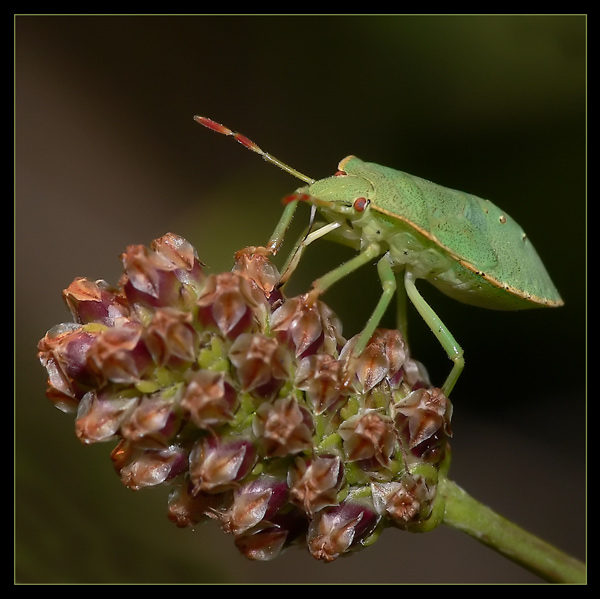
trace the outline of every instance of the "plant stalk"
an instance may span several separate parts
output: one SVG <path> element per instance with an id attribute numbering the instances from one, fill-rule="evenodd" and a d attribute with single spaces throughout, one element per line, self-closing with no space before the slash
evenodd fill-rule
<path id="1" fill-rule="evenodd" d="M 529 570 L 548 582 L 561 583 L 586 583 L 586 568 L 585 564 L 559 550 L 496 513 L 473 498 L 451 480 L 441 477 L 438 490 L 446 500 L 443 523 L 467 534 L 516 563 Z"/>

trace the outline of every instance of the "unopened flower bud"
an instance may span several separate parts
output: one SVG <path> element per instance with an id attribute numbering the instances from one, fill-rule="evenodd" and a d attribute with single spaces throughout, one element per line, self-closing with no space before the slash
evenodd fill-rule
<path id="1" fill-rule="evenodd" d="M 186 478 L 181 484 L 174 487 L 169 495 L 167 516 L 172 523 L 181 528 L 194 526 L 201 522 L 210 518 L 214 518 L 220 511 L 225 509 L 229 496 L 226 494 L 211 494 L 200 492 L 193 493 L 193 484 Z"/>
<path id="2" fill-rule="evenodd" d="M 358 461 L 369 462 L 373 461 L 384 468 L 389 466 L 390 460 L 395 447 L 396 437 L 392 420 L 375 410 L 368 410 L 344 421 L 340 426 L 338 431 L 343 440 L 343 445 L 346 456 L 349 461 Z"/>
<path id="3" fill-rule="evenodd" d="M 307 526 L 307 521 L 303 514 L 294 510 L 283 514 L 278 514 L 270 521 L 235 536 L 235 544 L 241 554 L 249 559 L 259 561 L 267 561 L 276 558 L 283 550 L 306 534 Z"/>
<path id="4" fill-rule="evenodd" d="M 234 490 L 232 503 L 228 510 L 222 513 L 219 518 L 225 531 L 236 535 L 246 531 L 258 525 L 264 521 L 269 521 L 288 500 L 288 488 L 285 480 L 269 475 L 260 475 L 259 477 L 240 486 Z"/>
<path id="5" fill-rule="evenodd" d="M 63 293 L 63 297 L 73 317 L 74 321 L 83 324 L 94 322 L 110 326 L 114 326 L 121 321 L 127 319 L 131 313 L 126 299 L 121 291 L 112 288 L 103 280 L 94 281 L 81 277 L 75 279 Z"/>
<path id="6" fill-rule="evenodd" d="M 179 429 L 179 417 L 175 412 L 173 399 L 168 399 L 158 394 L 149 397 L 143 397 L 133 411 L 122 421 L 120 432 L 124 438 L 137 444 L 138 447 L 149 448 L 163 448 L 169 445 L 171 440 Z"/>
<path id="7" fill-rule="evenodd" d="M 269 309 L 265 296 L 247 278 L 235 273 L 223 273 L 216 275 L 209 275 L 197 302 L 199 308 L 198 315 L 199 320 L 204 326 L 215 327 L 226 337 L 233 339 L 244 332 L 248 332 L 257 324 L 262 328 Z"/>
<path id="8" fill-rule="evenodd" d="M 210 435 L 198 440 L 192 449 L 189 459 L 190 478 L 194 486 L 193 492 L 203 491 L 212 493 L 219 492 L 232 488 L 249 473 L 256 461 L 256 453 L 252 443 L 242 438 L 223 439 L 216 436 Z"/>
<path id="9" fill-rule="evenodd" d="M 264 454 L 269 457 L 280 457 L 299 453 L 312 447 L 313 420 L 310 414 L 305 408 L 301 407 L 293 397 L 279 398 L 272 404 L 265 402 L 258 408 L 253 425 L 253 431 L 262 444 Z"/>
<path id="10" fill-rule="evenodd" d="M 303 295 L 288 300 L 273 313 L 271 320 L 271 330 L 276 333 L 281 340 L 285 340 L 294 349 L 296 357 L 301 358 L 314 354 L 321 349 L 326 352 L 331 353 L 335 352 L 338 346 L 343 344 L 344 340 L 341 335 L 341 323 L 332 311 L 320 301 L 312 303 L 308 302 L 308 295 Z"/>
<path id="11" fill-rule="evenodd" d="M 130 384 L 140 381 L 149 370 L 152 365 L 152 358 L 143 339 L 144 329 L 140 323 L 131 322 L 123 326 L 105 329 L 88 352 L 88 360 L 100 380 L 116 383 Z"/>
<path id="12" fill-rule="evenodd" d="M 407 528 L 409 524 L 419 520 L 426 519 L 431 514 L 431 504 L 435 495 L 435 489 L 430 488 L 425 478 L 417 474 L 405 473 L 399 481 L 383 483 L 372 482 L 372 495 L 375 508 L 380 515 L 386 515 L 393 523 L 402 528 Z"/>
<path id="13" fill-rule="evenodd" d="M 235 261 L 233 272 L 237 273 L 251 280 L 266 296 L 271 306 L 275 305 L 283 300 L 283 296 L 279 288 L 280 276 L 278 271 L 274 264 L 268 259 L 264 252 L 260 252 L 258 248 L 245 248 L 235 254 Z"/>
<path id="14" fill-rule="evenodd" d="M 349 498 L 340 505 L 328 508 L 316 514 L 309 527 L 307 538 L 308 548 L 313 557 L 329 563 L 352 549 L 361 547 L 361 543 L 373 532 L 380 519 L 369 501 L 357 501 Z"/>
<path id="15" fill-rule="evenodd" d="M 312 516 L 320 510 L 328 506 L 337 505 L 338 501 L 337 495 L 343 481 L 343 467 L 339 456 L 318 456 L 313 459 L 297 458 L 289 469 L 288 476 L 288 482 L 290 489 L 290 498 L 291 502 L 303 509 L 307 515 Z"/>
<path id="16" fill-rule="evenodd" d="M 315 409 L 316 414 L 320 414 L 328 410 L 337 408 L 345 399 L 343 395 L 347 394 L 344 375 L 341 362 L 327 354 L 317 354 L 302 359 L 297 369 L 294 383 L 296 387 L 306 392 L 307 396 Z"/>
<path id="17" fill-rule="evenodd" d="M 448 439 L 452 434 L 450 424 L 452 412 L 452 405 L 439 388 L 430 389 L 419 388 L 398 401 L 392 407 L 392 415 L 397 427 L 400 436 L 413 456 L 428 461 L 437 461 L 443 457 L 443 448 Z"/>
<path id="18" fill-rule="evenodd" d="M 237 393 L 231 384 L 227 381 L 224 373 L 207 370 L 191 371 L 186 378 L 186 386 L 181 402 L 181 407 L 189 413 L 191 419 L 200 429 L 209 429 L 229 421 L 233 418 L 233 411 L 237 403 Z"/>
<path id="19" fill-rule="evenodd" d="M 38 358 L 45 369 L 48 377 L 47 381 L 48 385 L 47 395 L 59 409 L 65 412 L 72 412 L 76 410 L 79 403 L 84 394 L 98 384 L 97 376 L 88 363 L 88 353 L 95 343 L 97 338 L 101 333 L 98 329 L 90 330 L 78 324 L 69 323 L 53 326 L 38 343 Z"/>
<path id="20" fill-rule="evenodd" d="M 356 358 L 352 353 L 359 339 L 358 335 L 349 340 L 344 347 L 340 355 L 340 361 L 349 362 L 345 366 L 345 370 L 354 374 L 356 381 L 355 385 L 360 392 L 368 392 L 385 379 L 392 381 L 398 376 L 407 358 L 407 352 L 405 342 L 398 331 L 378 329 L 371 338 L 364 351 Z"/>
<path id="21" fill-rule="evenodd" d="M 115 469 L 119 474 L 124 485 L 133 490 L 138 490 L 146 487 L 158 485 L 179 475 L 187 469 L 187 453 L 180 447 L 176 445 L 160 449 L 144 449 L 135 444 L 123 439 L 112 452 L 111 457 Z"/>
<path id="22" fill-rule="evenodd" d="M 229 357 L 236 370 L 243 391 L 252 391 L 263 397 L 269 398 L 275 396 L 289 375 L 290 371 L 290 357 L 287 351 L 276 340 L 259 333 L 245 333 L 238 336 L 230 348 Z"/>
<path id="23" fill-rule="evenodd" d="M 93 443 L 111 440 L 117 435 L 121 425 L 137 406 L 139 398 L 134 396 L 119 396 L 107 389 L 100 392 L 93 391 L 87 392 L 79 404 L 75 424 L 75 432 L 79 440 L 84 443 Z"/>
<path id="24" fill-rule="evenodd" d="M 146 330 L 144 341 L 155 363 L 162 367 L 168 365 L 175 368 L 195 361 L 199 343 L 198 334 L 192 323 L 192 313 L 184 312 L 171 308 L 165 307 L 156 310 Z"/>

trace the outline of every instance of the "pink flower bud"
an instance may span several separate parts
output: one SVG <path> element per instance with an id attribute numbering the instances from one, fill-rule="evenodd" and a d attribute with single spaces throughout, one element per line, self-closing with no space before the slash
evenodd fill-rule
<path id="1" fill-rule="evenodd" d="M 294 349 L 296 357 L 302 358 L 313 354 L 320 350 L 331 353 L 335 352 L 345 341 L 341 335 L 341 323 L 332 311 L 320 301 L 313 303 L 307 301 L 308 295 L 303 295 L 288 300 L 273 313 L 271 321 L 271 330 L 278 334 L 279 338 L 286 341 Z"/>
<path id="2" fill-rule="evenodd" d="M 265 402 L 258 408 L 253 425 L 253 430 L 256 436 L 260 441 L 266 456 L 271 457 L 280 457 L 295 454 L 308 449 L 312 447 L 313 420 L 307 409 L 301 407 L 293 397 L 279 398 L 272 404 Z"/>
<path id="3" fill-rule="evenodd" d="M 82 277 L 75 279 L 63 293 L 63 297 L 73 316 L 74 321 L 83 324 L 94 322 L 112 326 L 128 318 L 131 313 L 126 299 L 121 291 L 111 288 L 104 280 L 92 281 Z"/>
<path id="4" fill-rule="evenodd" d="M 222 274 L 209 276 L 197 302 L 199 308 L 198 317 L 203 326 L 215 327 L 224 335 L 232 339 L 245 332 L 249 332 L 256 324 L 262 330 L 267 316 L 270 309 L 263 293 L 246 278 L 236 273 L 220 273 Z"/>
<path id="5" fill-rule="evenodd" d="M 259 333 L 252 334 L 245 333 L 238 336 L 230 348 L 229 357 L 232 363 L 236 368 L 236 373 L 244 391 L 251 391 L 263 397 L 270 398 L 275 396 L 285 381 L 289 377 L 290 359 L 288 353 L 276 340 Z"/>
<path id="6" fill-rule="evenodd" d="M 167 515 L 170 521 L 180 528 L 194 526 L 201 522 L 210 518 L 214 518 L 218 513 L 226 508 L 228 494 L 210 494 L 199 492 L 192 494 L 193 490 L 193 486 L 186 478 L 180 485 L 176 485 L 171 492 L 168 501 L 168 510 Z"/>
<path id="7" fill-rule="evenodd" d="M 233 411 L 237 401 L 237 393 L 230 383 L 225 379 L 225 374 L 221 372 L 215 372 L 207 370 L 201 370 L 188 373 L 186 380 L 187 384 L 181 402 L 181 406 L 189 414 L 191 419 L 199 428 L 208 429 L 229 421 L 233 418 Z"/>
<path id="8" fill-rule="evenodd" d="M 369 410 L 348 419 L 341 424 L 338 431 L 343 440 L 343 445 L 346 456 L 349 461 L 374 461 L 384 468 L 389 466 L 391 456 L 395 449 L 396 437 L 392 420 L 375 410 Z"/>
<path id="9" fill-rule="evenodd" d="M 343 364 L 327 354 L 317 354 L 302 359 L 297 369 L 294 382 L 296 387 L 304 391 L 315 410 L 316 414 L 320 414 L 328 410 L 336 409 L 344 401 L 348 391 L 343 370 Z"/>
<path id="10" fill-rule="evenodd" d="M 347 342 L 340 355 L 340 361 L 346 362 L 345 371 L 355 374 L 357 391 L 368 392 L 385 379 L 392 381 L 396 378 L 407 358 L 406 344 L 398 331 L 377 329 L 363 352 L 358 357 L 354 357 L 352 353 L 359 338 L 359 334 Z"/>
<path id="11" fill-rule="evenodd" d="M 149 370 L 152 365 L 152 359 L 143 338 L 144 329 L 140 323 L 131 322 L 126 325 L 107 329 L 98 337 L 95 343 L 88 352 L 88 360 L 100 380 L 109 381 L 116 383 L 130 384 L 140 381 Z"/>
<path id="12" fill-rule="evenodd" d="M 311 460 L 297 458 L 289 469 L 288 476 L 288 482 L 290 489 L 290 501 L 304 510 L 306 514 L 310 516 L 328 506 L 337 505 L 337 494 L 343 480 L 343 468 L 340 458 L 336 456 L 318 456 Z"/>
<path id="13" fill-rule="evenodd" d="M 139 401 L 138 397 L 125 396 L 121 397 L 107 390 L 101 393 L 90 391 L 84 396 L 79 405 L 75 422 L 75 429 L 76 435 L 82 443 L 91 443 L 107 441 L 115 438 L 123 421 L 133 412 Z"/>
<path id="14" fill-rule="evenodd" d="M 340 505 L 325 509 L 317 514 L 310 524 L 307 537 L 308 548 L 314 558 L 328 562 L 332 561 L 356 547 L 360 547 L 360 543 L 373 532 L 380 519 L 371 505 L 349 499 Z"/>
<path id="15" fill-rule="evenodd" d="M 98 384 L 98 379 L 88 363 L 88 354 L 100 333 L 99 331 L 89 331 L 80 325 L 71 323 L 56 326 L 49 330 L 38 344 L 38 358 L 48 374 L 48 384 L 47 395 L 59 409 L 65 412 L 72 412 L 76 410 L 79 402 L 86 392 Z"/>
<path id="16" fill-rule="evenodd" d="M 404 398 L 396 402 L 392 407 L 392 416 L 400 436 L 412 455 L 428 462 L 437 461 L 443 457 L 444 447 L 448 439 L 452 434 L 450 424 L 452 412 L 452 403 L 436 388 L 431 389 L 419 388 L 410 393 Z"/>
<path id="17" fill-rule="evenodd" d="M 231 489 L 250 472 L 256 462 L 256 453 L 252 444 L 244 439 L 225 439 L 211 435 L 197 441 L 192 449 L 189 459 L 190 478 L 194 486 L 193 493 L 200 491 L 213 493 Z"/>
<path id="18" fill-rule="evenodd" d="M 429 517 L 431 510 L 431 504 L 435 496 L 435 489 L 431 489 L 422 475 L 406 473 L 402 476 L 401 480 L 387 483 L 371 483 L 374 506 L 378 514 L 386 516 L 401 528 L 407 528 L 410 523 Z"/>
<path id="19" fill-rule="evenodd" d="M 179 427 L 179 416 L 175 413 L 173 400 L 168 400 L 159 395 L 143 397 L 133 411 L 122 422 L 120 431 L 123 437 L 129 441 L 135 443 L 138 447 L 159 449 L 168 446 L 171 440 L 177 432 Z"/>
<path id="20" fill-rule="evenodd" d="M 286 504 L 288 489 L 285 481 L 268 475 L 262 475 L 257 478 L 242 485 L 233 492 L 233 501 L 229 509 L 219 516 L 224 530 L 229 533 L 240 534 L 258 525 L 264 521 L 270 521 L 280 508 Z"/>
<path id="21" fill-rule="evenodd" d="M 176 445 L 161 449 L 144 449 L 123 439 L 111 454 L 114 468 L 119 474 L 124 485 L 133 490 L 138 490 L 146 487 L 158 485 L 177 476 L 185 471 L 187 467 L 187 453 L 180 447 Z"/>
<path id="22" fill-rule="evenodd" d="M 155 363 L 161 366 L 179 367 L 195 360 L 199 343 L 198 333 L 193 326 L 191 313 L 165 307 L 157 309 L 145 332 L 144 341 Z"/>

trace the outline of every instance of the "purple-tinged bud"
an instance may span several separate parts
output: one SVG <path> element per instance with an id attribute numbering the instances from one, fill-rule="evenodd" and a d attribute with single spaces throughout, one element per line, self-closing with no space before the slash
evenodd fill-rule
<path id="1" fill-rule="evenodd" d="M 83 324 L 95 322 L 111 327 L 127 319 L 131 315 L 126 299 L 121 291 L 112 288 L 103 280 L 94 281 L 81 277 L 75 279 L 63 293 L 63 297 L 72 315 L 75 322 Z"/>
<path id="2" fill-rule="evenodd" d="M 257 324 L 262 329 L 266 320 L 266 316 L 270 310 L 266 299 L 259 289 L 243 276 L 233 273 L 223 273 L 209 276 L 197 302 L 198 308 L 198 319 L 205 327 L 215 327 L 225 336 L 234 339 L 244 332 L 249 332 Z"/>
<path id="3" fill-rule="evenodd" d="M 396 442 L 396 436 L 392 420 L 375 410 L 368 410 L 343 421 L 338 430 L 343 442 L 344 453 L 349 461 L 362 461 L 369 462 L 374 461 L 379 465 L 385 468 L 389 466 L 391 457 L 394 451 Z"/>
<path id="4" fill-rule="evenodd" d="M 140 402 L 121 424 L 121 433 L 124 438 L 142 448 L 151 448 L 158 449 L 167 447 L 179 428 L 180 419 L 174 410 L 173 401 L 164 398 L 159 394 L 153 396 L 143 397 Z"/>
<path id="5" fill-rule="evenodd" d="M 419 361 L 412 359 L 407 359 L 402 369 L 403 380 L 410 390 L 416 390 L 422 388 L 428 388 L 432 386 L 425 366 Z"/>
<path id="6" fill-rule="evenodd" d="M 337 495 L 343 481 L 343 467 L 339 456 L 318 456 L 313 459 L 297 458 L 290 467 L 288 473 L 288 483 L 290 490 L 290 501 L 302 509 L 310 518 L 317 512 L 328 506 L 338 505 Z"/>
<path id="7" fill-rule="evenodd" d="M 342 504 L 320 511 L 312 521 L 309 527 L 307 538 L 307 542 L 310 553 L 316 559 L 330 562 L 353 549 L 361 547 L 361 543 L 374 531 L 380 519 L 370 502 L 363 500 L 346 499 Z"/>
<path id="8" fill-rule="evenodd" d="M 274 397 L 289 376 L 290 366 L 290 357 L 288 353 L 276 340 L 259 333 L 244 333 L 237 337 L 229 350 L 229 358 L 234 366 L 243 391 L 251 391 L 263 397 L 268 398 Z"/>
<path id="9" fill-rule="evenodd" d="M 445 444 L 452 435 L 450 423 L 452 412 L 452 405 L 449 399 L 437 388 L 428 389 L 419 388 L 398 401 L 392 407 L 392 415 L 400 437 L 412 455 L 427 462 L 435 462 L 443 457 Z"/>
<path id="10" fill-rule="evenodd" d="M 297 369 L 294 383 L 297 388 L 306 392 L 307 397 L 314 408 L 316 414 L 320 414 L 328 410 L 337 409 L 346 399 L 347 392 L 342 363 L 327 354 L 317 354 L 302 359 Z"/>
<path id="11" fill-rule="evenodd" d="M 193 245 L 183 238 L 173 233 L 168 233 L 163 236 L 155 240 L 151 243 L 150 247 L 157 255 L 161 256 L 171 263 L 174 274 L 183 285 L 181 298 L 185 307 L 191 306 L 192 301 L 196 298 L 206 278 L 202 264 Z"/>
<path id="12" fill-rule="evenodd" d="M 144 328 L 140 323 L 131 322 L 123 326 L 107 329 L 97 338 L 96 343 L 89 349 L 88 358 L 91 366 L 97 374 L 99 380 L 127 384 L 133 384 L 140 381 L 153 365 L 151 356 L 143 339 Z"/>
<path id="13" fill-rule="evenodd" d="M 158 485 L 183 473 L 187 468 L 187 453 L 180 447 L 176 445 L 161 449 L 144 449 L 135 444 L 123 439 L 111 453 L 114 468 L 120 476 L 122 484 L 133 490 L 139 490 L 146 487 Z"/>
<path id="14" fill-rule="evenodd" d="M 258 409 L 253 424 L 253 431 L 259 440 L 264 452 L 267 457 L 280 457 L 295 454 L 313 447 L 313 421 L 309 411 L 300 406 L 294 397 L 279 398 L 272 404 L 265 402 Z"/>
<path id="15" fill-rule="evenodd" d="M 175 268 L 172 262 L 167 258 L 153 251 L 142 245 L 130 245 L 122 255 L 124 273 L 121 278 L 120 283 L 131 306 L 135 309 L 139 307 L 148 308 L 155 308 L 163 306 L 172 306 L 177 307 L 182 285 L 174 272 Z"/>
<path id="16" fill-rule="evenodd" d="M 304 515 L 299 510 L 293 510 L 284 514 L 278 514 L 270 521 L 266 521 L 247 531 L 235 536 L 235 544 L 240 553 L 249 559 L 257 561 L 269 561 L 279 556 L 287 547 L 306 534 L 308 522 Z"/>
<path id="17" fill-rule="evenodd" d="M 97 338 L 102 333 L 98 330 L 88 330 L 79 324 L 65 323 L 54 327 L 48 331 L 38 344 L 38 358 L 48 374 L 47 382 L 48 386 L 46 394 L 51 401 L 63 412 L 74 412 L 85 393 L 98 384 L 98 379 L 88 363 L 88 353 L 95 343 Z"/>
<path id="18" fill-rule="evenodd" d="M 264 521 L 270 521 L 279 510 L 287 502 L 288 492 L 287 484 L 284 480 L 268 475 L 262 475 L 257 478 L 241 485 L 233 492 L 233 501 L 229 508 L 219 516 L 222 525 L 225 532 L 238 535 L 258 525 Z"/>
<path id="19" fill-rule="evenodd" d="M 354 357 L 352 353 L 359 339 L 358 335 L 349 340 L 344 347 L 340 355 L 340 361 L 348 362 L 345 366 L 345 371 L 354 373 L 356 380 L 354 384 L 358 392 L 368 392 L 385 379 L 392 381 L 396 378 L 407 358 L 407 350 L 404 340 L 398 331 L 379 329 L 374 333 L 366 347 L 358 357 Z"/>
<path id="20" fill-rule="evenodd" d="M 393 523 L 401 528 L 405 528 L 412 523 L 429 517 L 433 500 L 435 496 L 435 489 L 431 489 L 428 485 L 425 477 L 417 474 L 405 473 L 399 481 L 380 483 L 371 483 L 373 502 L 377 513 L 390 519 Z"/>
<path id="21" fill-rule="evenodd" d="M 154 314 L 145 332 L 144 341 L 155 363 L 161 366 L 177 367 L 181 365 L 195 361 L 199 342 L 199 336 L 192 324 L 192 313 L 184 312 L 171 308 L 158 308 Z"/>
<path id="22" fill-rule="evenodd" d="M 192 421 L 200 428 L 209 429 L 229 421 L 233 418 L 233 413 L 237 403 L 237 392 L 226 379 L 224 373 L 207 370 L 194 371 L 187 374 L 185 388 L 181 403 L 182 408 L 188 412 Z"/>
<path id="23" fill-rule="evenodd" d="M 259 248 L 249 247 L 239 251 L 235 255 L 235 263 L 233 271 L 249 279 L 258 287 L 268 300 L 269 304 L 273 306 L 283 300 L 283 295 L 279 289 L 280 274 L 277 269 L 263 252 L 264 248 Z"/>
<path id="24" fill-rule="evenodd" d="M 225 510 L 229 501 L 230 493 L 214 494 L 210 494 L 199 492 L 193 495 L 193 485 L 186 478 L 181 485 L 175 486 L 169 496 L 168 503 L 168 510 L 167 515 L 170 521 L 181 528 L 194 526 L 210 518 L 215 518 L 219 512 Z"/>
<path id="25" fill-rule="evenodd" d="M 321 349 L 326 352 L 333 354 L 345 341 L 341 335 L 341 323 L 332 311 L 320 301 L 312 303 L 308 301 L 308 295 L 306 294 L 288 300 L 281 306 L 274 311 L 271 320 L 271 330 L 278 334 L 278 338 L 287 342 L 294 349 L 296 357 L 301 358 L 314 354 Z"/>
<path id="26" fill-rule="evenodd" d="M 211 435 L 198 440 L 194 445 L 189 457 L 189 468 L 191 480 L 194 486 L 193 495 L 199 491 L 216 493 L 233 488 L 250 473 L 256 462 L 256 452 L 251 442 L 241 438 L 225 439 Z"/>
<path id="27" fill-rule="evenodd" d="M 120 396 L 107 390 L 99 392 L 93 391 L 87 392 L 79 404 L 75 423 L 75 433 L 80 441 L 87 444 L 111 440 L 116 437 L 121 425 L 137 406 L 139 398 L 135 397 Z"/>

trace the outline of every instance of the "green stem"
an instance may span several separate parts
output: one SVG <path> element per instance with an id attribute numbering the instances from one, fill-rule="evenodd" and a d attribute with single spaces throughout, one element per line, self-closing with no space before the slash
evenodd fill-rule
<path id="1" fill-rule="evenodd" d="M 585 564 L 566 554 L 524 530 L 474 499 L 454 483 L 442 476 L 439 489 L 445 500 L 444 524 L 448 525 L 469 535 L 525 568 L 533 572 L 548 582 L 573 583 L 586 583 L 586 571 Z"/>

